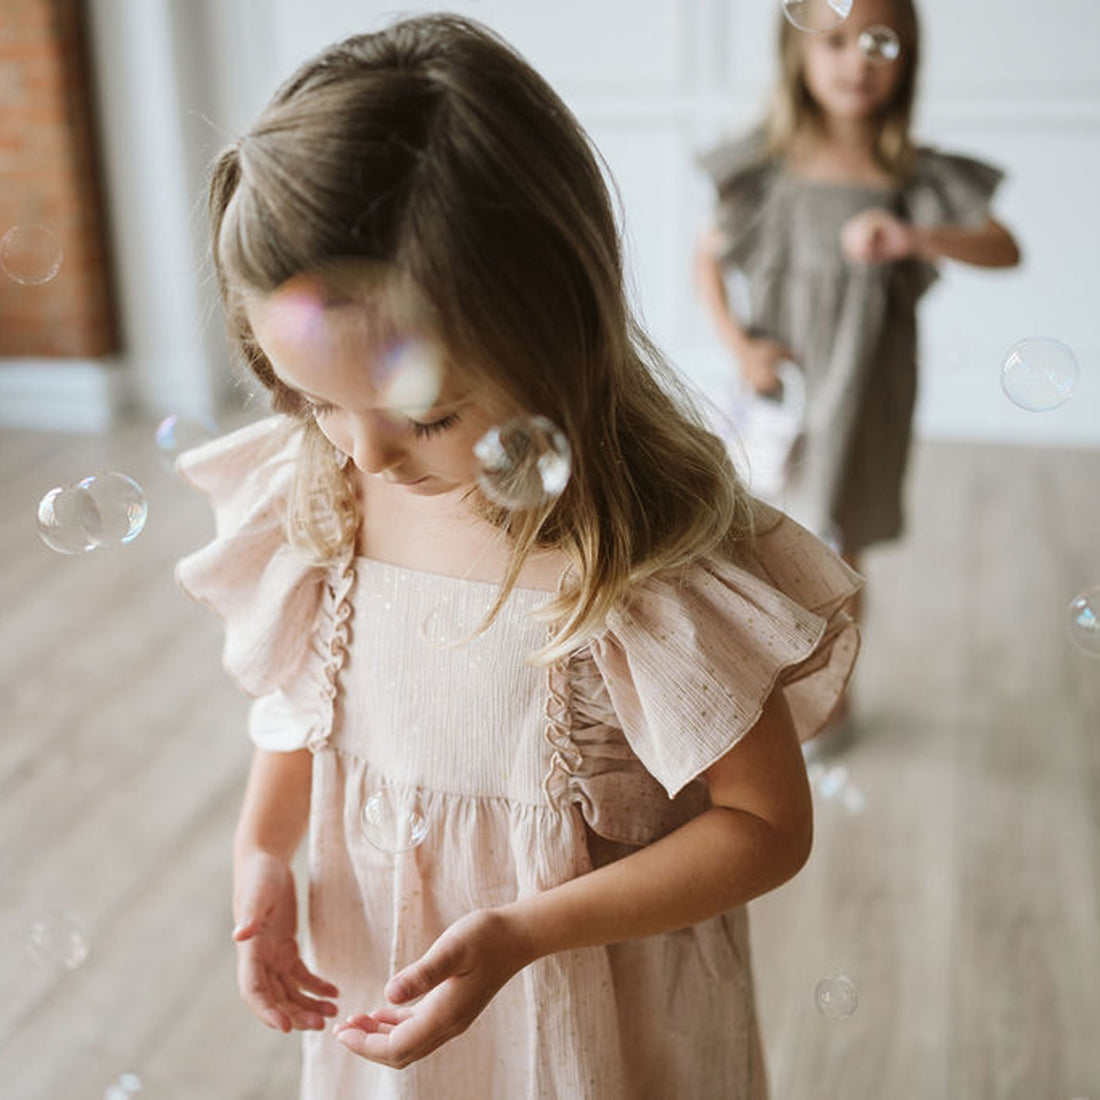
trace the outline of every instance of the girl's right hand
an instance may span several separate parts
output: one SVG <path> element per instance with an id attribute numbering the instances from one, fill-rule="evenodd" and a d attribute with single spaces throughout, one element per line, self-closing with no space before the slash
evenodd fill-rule
<path id="1" fill-rule="evenodd" d="M 742 376 L 758 395 L 776 395 L 783 389 L 778 369 L 782 363 L 793 359 L 790 350 L 778 341 L 767 337 L 746 337 L 737 347 L 736 352 Z"/>
<path id="2" fill-rule="evenodd" d="M 337 1005 L 330 1001 L 313 999 L 307 992 L 323 997 L 338 995 L 338 988 L 309 971 L 300 957 L 296 940 L 297 906 L 293 874 L 285 862 L 264 851 L 255 851 L 239 862 L 236 870 L 235 907 L 238 920 L 232 936 L 238 947 L 238 981 L 241 998 L 256 1016 L 269 1026 L 285 1033 L 292 1029 L 319 1030 L 325 1026 L 325 1018 L 337 1014 Z"/>

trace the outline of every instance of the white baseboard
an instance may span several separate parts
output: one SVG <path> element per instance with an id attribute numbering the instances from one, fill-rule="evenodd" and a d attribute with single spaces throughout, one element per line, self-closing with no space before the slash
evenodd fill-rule
<path id="1" fill-rule="evenodd" d="M 124 404 L 125 388 L 125 370 L 118 358 L 96 359 L 22 359 L 0 360 L 0 426 L 47 430 L 95 432 L 105 430 L 117 421 Z"/>

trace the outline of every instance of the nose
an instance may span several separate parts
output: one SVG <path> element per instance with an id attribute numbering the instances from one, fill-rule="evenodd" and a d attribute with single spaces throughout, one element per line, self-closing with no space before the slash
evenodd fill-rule
<path id="1" fill-rule="evenodd" d="M 387 427 L 384 417 L 358 418 L 352 428 L 352 445 L 351 456 L 354 463 L 361 472 L 368 474 L 378 474 L 399 464 L 403 457 L 404 453 L 391 427 Z"/>

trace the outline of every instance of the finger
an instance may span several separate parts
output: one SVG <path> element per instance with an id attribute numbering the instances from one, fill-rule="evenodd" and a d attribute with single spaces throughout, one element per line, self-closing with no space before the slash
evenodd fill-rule
<path id="1" fill-rule="evenodd" d="M 399 971 L 386 983 L 383 993 L 392 1004 L 400 1004 L 424 995 L 449 977 L 457 973 L 461 962 L 461 941 L 444 937 L 438 938 L 420 959 Z"/>
<path id="2" fill-rule="evenodd" d="M 247 918 L 237 923 L 232 932 L 232 937 L 234 941 L 239 943 L 244 942 L 252 938 L 259 931 L 261 924 L 257 918 Z"/>
<path id="3" fill-rule="evenodd" d="M 343 1029 L 335 1036 L 347 1049 L 365 1058 L 398 1068 L 403 1068 L 431 1053 L 458 1033 L 458 1029 L 422 1007 L 411 1013 L 397 1025 L 392 1027 L 372 1014 L 363 1021 L 366 1026 L 350 1026 Z"/>
<path id="4" fill-rule="evenodd" d="M 324 1015 L 305 1004 L 301 1004 L 298 999 L 300 995 L 280 976 L 276 976 L 272 983 L 279 992 L 279 1007 L 290 1019 L 294 1028 L 301 1030 L 321 1030 L 324 1026 Z"/>
<path id="5" fill-rule="evenodd" d="M 238 983 L 241 997 L 246 1006 L 263 1022 L 273 1029 L 285 1033 L 291 1029 L 290 1017 L 278 1007 L 270 982 L 265 970 L 257 965 L 254 961 L 242 955 L 238 968 Z"/>
<path id="6" fill-rule="evenodd" d="M 300 986 L 318 995 L 335 997 L 339 996 L 339 990 L 337 986 L 323 979 L 312 972 L 299 960 L 294 970 L 294 977 Z"/>

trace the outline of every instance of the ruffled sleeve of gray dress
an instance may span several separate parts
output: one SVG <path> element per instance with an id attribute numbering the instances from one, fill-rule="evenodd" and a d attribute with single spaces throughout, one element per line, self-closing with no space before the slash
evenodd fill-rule
<path id="1" fill-rule="evenodd" d="M 776 160 L 767 152 L 762 130 L 758 129 L 740 137 L 726 140 L 697 157 L 697 163 L 713 182 L 718 195 L 717 228 L 722 237 L 718 260 L 725 265 L 747 267 L 760 253 L 761 238 L 766 200 L 777 169 Z"/>

